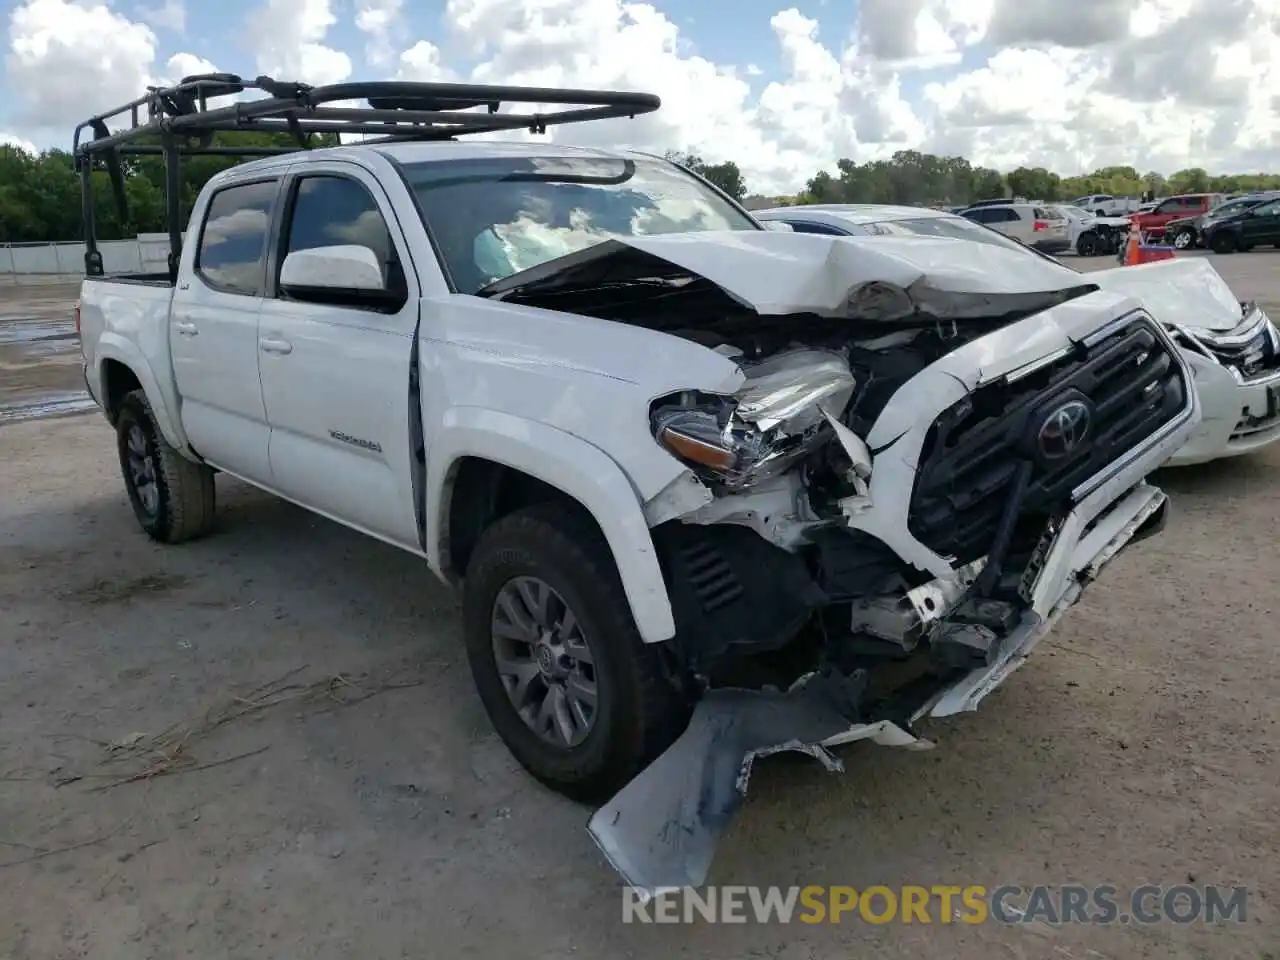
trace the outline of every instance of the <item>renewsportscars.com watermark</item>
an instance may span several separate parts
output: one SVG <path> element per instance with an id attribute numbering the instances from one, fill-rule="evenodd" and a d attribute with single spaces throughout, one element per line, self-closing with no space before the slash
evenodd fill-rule
<path id="1" fill-rule="evenodd" d="M 667 891 L 653 897 L 634 887 L 623 887 L 623 923 L 776 923 L 961 924 L 1086 924 L 1090 925 L 1247 922 L 1247 887 L 1141 885 L 1124 894 L 1116 885 L 1006 885 L 989 888 L 981 885 L 873 886 L 860 889 L 850 886 L 718 886 Z"/>

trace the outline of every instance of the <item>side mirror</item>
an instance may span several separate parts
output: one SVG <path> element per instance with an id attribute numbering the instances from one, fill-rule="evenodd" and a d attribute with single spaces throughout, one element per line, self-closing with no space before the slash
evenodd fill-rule
<path id="1" fill-rule="evenodd" d="M 367 246 L 351 244 L 320 247 L 288 253 L 282 265 L 280 275 L 280 289 L 293 299 L 339 305 L 366 306 L 393 306 L 403 302 L 405 291 L 391 289 L 384 280 L 382 267 L 376 254 Z"/>
<path id="2" fill-rule="evenodd" d="M 773 220 L 763 220 L 760 221 L 766 230 L 774 232 L 795 232 L 793 226 L 785 221 Z"/>

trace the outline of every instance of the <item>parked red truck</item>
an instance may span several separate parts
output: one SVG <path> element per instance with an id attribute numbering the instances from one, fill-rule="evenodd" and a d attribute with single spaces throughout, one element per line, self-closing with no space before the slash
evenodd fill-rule
<path id="1" fill-rule="evenodd" d="M 1152 211 L 1132 214 L 1129 218 L 1130 222 L 1138 225 L 1143 234 L 1153 239 L 1159 239 L 1163 237 L 1166 225 L 1173 220 L 1200 216 L 1209 212 L 1225 200 L 1224 194 L 1216 193 L 1201 193 L 1174 196 L 1161 201 Z"/>

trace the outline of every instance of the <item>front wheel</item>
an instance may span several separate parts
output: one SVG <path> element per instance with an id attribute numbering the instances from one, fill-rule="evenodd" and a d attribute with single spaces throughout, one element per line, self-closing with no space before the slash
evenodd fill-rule
<path id="1" fill-rule="evenodd" d="M 124 397 L 116 419 L 118 453 L 127 494 L 138 522 L 149 536 L 158 541 L 173 544 L 198 537 L 212 529 L 215 513 L 215 483 L 212 468 L 183 457 L 165 438 L 156 425 L 151 406 L 143 390 L 134 390 Z"/>
<path id="2" fill-rule="evenodd" d="M 615 794 L 684 731 L 692 706 L 656 646 L 642 642 L 606 542 L 590 519 L 568 505 L 535 506 L 501 518 L 482 535 L 467 567 L 464 590 L 464 631 L 468 658 L 478 694 L 500 738 L 523 767 L 552 789 L 579 801 L 600 802 Z"/>
<path id="3" fill-rule="evenodd" d="M 1194 232 L 1190 230 L 1182 230 L 1175 233 L 1172 238 L 1172 245 L 1175 249 L 1182 250 L 1191 248 L 1194 244 Z"/>
<path id="4" fill-rule="evenodd" d="M 1098 252 L 1098 240 L 1095 234 L 1091 233 L 1084 233 L 1077 239 L 1077 255 L 1084 257 L 1090 257 L 1095 256 Z"/>
<path id="5" fill-rule="evenodd" d="M 1235 236 L 1225 231 L 1213 234 L 1209 244 L 1211 250 L 1216 253 L 1220 254 L 1235 253 L 1239 248 L 1239 244 Z"/>

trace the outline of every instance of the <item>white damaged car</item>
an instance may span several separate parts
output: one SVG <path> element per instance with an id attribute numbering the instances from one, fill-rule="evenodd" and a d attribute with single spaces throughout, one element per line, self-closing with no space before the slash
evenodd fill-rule
<path id="1" fill-rule="evenodd" d="M 220 75 L 191 78 L 83 123 L 75 139 L 85 205 L 86 274 L 77 315 L 88 387 L 114 430 L 124 486 L 140 527 L 158 542 L 179 544 L 213 528 L 218 475 L 232 475 L 409 553 L 462 594 L 462 635 L 477 691 L 497 733 L 524 768 L 557 791 L 603 805 L 589 831 L 628 881 L 647 890 L 703 882 L 717 837 L 742 799 L 753 758 L 800 749 L 835 767 L 830 745 L 860 739 L 920 749 L 914 723 L 972 710 L 1017 668 L 1118 552 L 1161 529 L 1169 503 L 1146 476 L 1186 442 L 1201 418 L 1188 360 L 1144 302 L 1014 248 L 919 236 L 847 238 L 768 229 L 707 182 L 663 159 L 611 150 L 467 139 L 466 134 L 648 112 L 659 104 L 651 95 L 389 82 L 320 87 Z M 169 176 L 217 130 L 248 124 L 294 134 L 304 143 L 218 173 L 201 190 L 184 225 L 177 190 L 168 196 L 172 256 L 165 272 L 108 277 L 93 237 L 95 164 L 122 185 L 129 143 L 150 151 L 161 132 Z M 334 125 L 382 138 L 316 150 L 304 138 Z M 208 101 L 254 87 L 269 95 L 212 108 Z"/>
<path id="2" fill-rule="evenodd" d="M 1173 334 L 1194 374 L 1203 410 L 1202 422 L 1165 466 L 1183 466 L 1251 453 L 1280 440 L 1280 333 L 1261 307 L 1252 302 L 1240 302 L 1207 258 L 1181 258 L 1149 264 L 1081 273 L 1060 262 L 1061 268 L 1085 282 L 1136 297 Z M 795 231 L 854 236 L 947 236 L 977 241 L 1016 251 L 1042 261 L 1049 258 L 998 233 L 960 217 L 923 208 L 877 205 L 816 205 L 755 211 L 761 221 L 788 223 Z"/>

